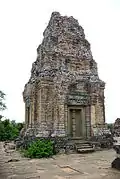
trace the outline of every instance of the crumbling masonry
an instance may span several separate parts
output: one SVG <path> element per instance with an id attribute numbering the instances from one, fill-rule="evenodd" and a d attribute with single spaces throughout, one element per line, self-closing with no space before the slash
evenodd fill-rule
<path id="1" fill-rule="evenodd" d="M 26 129 L 28 130 L 32 128 L 36 130 L 36 134 L 43 137 L 48 136 L 64 136 L 85 138 L 89 138 L 92 134 L 93 128 L 97 125 L 104 125 L 105 123 L 104 91 L 105 83 L 99 79 L 97 65 L 92 55 L 89 42 L 85 38 L 84 30 L 79 24 L 77 20 L 72 17 L 62 16 L 57 12 L 53 12 L 47 27 L 43 33 L 44 37 L 42 42 L 39 46 L 37 50 L 37 60 L 33 63 L 31 72 L 31 76 L 28 83 L 25 86 L 23 94 L 25 105 L 25 119 Z"/>

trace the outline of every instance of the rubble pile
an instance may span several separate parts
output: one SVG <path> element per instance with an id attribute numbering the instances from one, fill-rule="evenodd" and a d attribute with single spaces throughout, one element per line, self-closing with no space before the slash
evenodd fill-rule
<path id="1" fill-rule="evenodd" d="M 114 135 L 114 143 L 113 148 L 116 152 L 116 157 L 114 161 L 113 161 L 111 165 L 112 165 L 112 168 L 116 168 L 116 169 L 120 170 L 120 118 L 117 118 L 114 124 L 114 127 L 113 131 Z"/>
<path id="2" fill-rule="evenodd" d="M 120 118 L 117 118 L 114 124 L 114 128 L 113 131 L 115 136 L 119 137 L 120 135 Z"/>
<path id="3" fill-rule="evenodd" d="M 94 128 L 93 132 L 93 136 L 90 138 L 90 142 L 91 140 L 92 142 L 96 147 L 97 148 L 101 149 L 103 148 L 107 148 L 109 149 L 113 147 L 113 136 L 110 130 L 106 127 L 102 128 L 104 127 L 100 127 L 96 126 L 98 127 Z"/>

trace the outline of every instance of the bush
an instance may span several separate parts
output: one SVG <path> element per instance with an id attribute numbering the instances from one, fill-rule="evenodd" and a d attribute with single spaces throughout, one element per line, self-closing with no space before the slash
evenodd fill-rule
<path id="1" fill-rule="evenodd" d="M 53 151 L 53 142 L 49 140 L 37 140 L 33 142 L 32 142 L 28 148 L 29 149 L 24 150 L 24 155 L 25 157 L 34 158 L 38 158 L 49 157 L 53 155 L 54 154 Z"/>

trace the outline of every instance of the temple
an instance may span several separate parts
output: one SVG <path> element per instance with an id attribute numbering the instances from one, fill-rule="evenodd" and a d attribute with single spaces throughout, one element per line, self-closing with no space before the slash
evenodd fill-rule
<path id="1" fill-rule="evenodd" d="M 39 46 L 37 50 L 37 57 L 36 61 L 32 65 L 31 76 L 28 82 L 25 86 L 23 94 L 25 105 L 25 118 L 26 130 L 30 129 L 34 129 L 37 135 L 44 137 L 49 136 L 64 136 L 84 138 L 88 138 L 93 135 L 93 129 L 97 126 L 101 126 L 105 124 L 105 116 L 104 95 L 105 83 L 100 79 L 98 74 L 97 65 L 93 57 L 91 52 L 90 43 L 86 40 L 83 28 L 79 24 L 77 20 L 72 17 L 61 16 L 59 12 L 53 12 L 51 16 L 50 20 L 43 34 L 44 37 L 42 42 Z"/>

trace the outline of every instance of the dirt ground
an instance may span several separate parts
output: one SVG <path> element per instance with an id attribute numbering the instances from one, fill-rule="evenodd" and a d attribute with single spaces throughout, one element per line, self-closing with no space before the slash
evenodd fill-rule
<path id="1" fill-rule="evenodd" d="M 3 143 L 0 143 L 0 179 L 104 179 L 102 178 L 109 179 L 120 179 L 120 172 L 111 168 L 111 162 L 114 160 L 115 156 L 115 152 L 112 150 L 108 150 L 102 151 L 86 154 L 81 154 L 59 155 L 52 157 L 54 158 L 44 159 L 30 159 L 22 158 L 20 154 L 16 151 L 10 150 L 12 151 L 5 151 L 4 146 L 3 148 Z"/>

